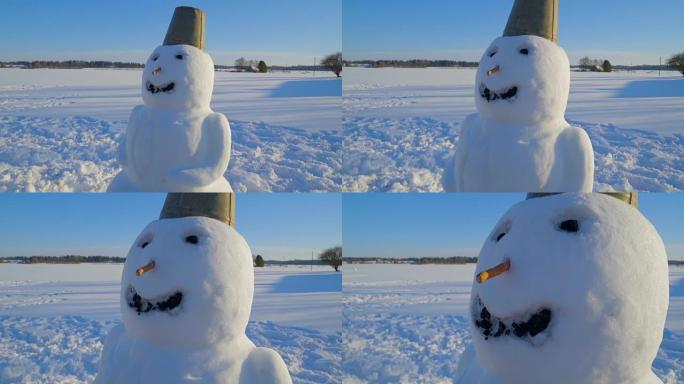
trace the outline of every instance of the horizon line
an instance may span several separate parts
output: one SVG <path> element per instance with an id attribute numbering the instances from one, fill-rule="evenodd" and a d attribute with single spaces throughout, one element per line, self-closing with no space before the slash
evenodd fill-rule
<path id="1" fill-rule="evenodd" d="M 343 55 L 343 62 L 351 63 L 356 62 L 368 62 L 391 61 L 405 62 L 416 61 L 425 61 L 436 62 L 440 61 L 455 62 L 460 62 L 472 64 L 479 64 L 479 61 L 474 61 L 463 59 L 427 59 L 423 58 L 401 59 L 395 59 L 397 58 L 389 59 L 345 59 Z M 613 66 L 630 67 L 637 67 L 646 66 L 672 68 L 666 64 L 648 64 L 644 63 L 640 64 L 623 64 L 610 62 Z M 570 67 L 579 67 L 579 64 L 570 64 Z"/>

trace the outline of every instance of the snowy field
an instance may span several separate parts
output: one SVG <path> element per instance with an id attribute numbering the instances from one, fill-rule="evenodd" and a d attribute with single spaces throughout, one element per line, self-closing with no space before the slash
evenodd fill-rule
<path id="1" fill-rule="evenodd" d="M 0 383 L 73 383 L 92 382 L 96 373 L 103 341 L 110 328 L 120 322 L 119 299 L 121 264 L 34 265 L 0 264 Z M 295 383 L 337 383 L 341 374 L 341 275 L 323 267 L 293 267 L 256 268 L 254 303 L 247 334 L 257 346 L 265 346 L 278 350 L 288 366 Z"/>
<path id="2" fill-rule="evenodd" d="M 124 131 L 132 108 L 142 102 L 140 92 L 141 70 L 52 70 L 0 69 L 0 191 L 103 191 L 119 169 L 115 157 L 118 136 Z M 226 175 L 236 191 L 340 191 L 341 103 L 341 81 L 328 73 L 296 72 L 276 72 L 264 74 L 217 72 L 212 108 L 226 115 L 231 123 L 233 143 L 232 158 Z"/>
<path id="3" fill-rule="evenodd" d="M 467 115 L 476 111 L 473 96 L 475 69 L 394 69 L 344 68 L 343 124 L 344 141 L 343 188 L 348 191 L 437 191 L 442 190 L 440 180 L 446 161 L 451 158 L 462 121 Z M 592 140 L 596 158 L 595 190 L 612 190 L 667 191 L 684 190 L 684 80 L 677 72 L 663 72 L 660 78 L 657 72 L 640 72 L 590 73 L 572 72 L 570 98 L 566 117 L 571 124 L 584 128 Z"/>
<path id="4" fill-rule="evenodd" d="M 461 266 L 451 265 L 345 265 L 343 282 L 343 367 L 345 384 L 378 383 L 420 383 L 441 384 L 452 383 L 460 355 L 470 342 L 467 315 L 470 291 L 475 264 Z M 684 268 L 671 267 L 670 272 L 670 303 L 663 343 L 652 369 L 668 384 L 681 383 L 684 379 Z"/>

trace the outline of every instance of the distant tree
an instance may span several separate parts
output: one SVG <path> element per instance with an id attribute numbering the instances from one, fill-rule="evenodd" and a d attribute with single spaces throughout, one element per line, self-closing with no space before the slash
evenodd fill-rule
<path id="1" fill-rule="evenodd" d="M 321 65 L 335 73 L 339 78 L 342 71 L 342 52 L 338 52 L 327 56 L 321 61 Z"/>
<path id="2" fill-rule="evenodd" d="M 243 57 L 241 57 L 235 60 L 235 67 L 238 69 L 246 69 L 244 68 L 248 66 L 248 61 Z"/>
<path id="3" fill-rule="evenodd" d="M 602 64 L 603 72 L 612 72 L 612 65 L 609 60 L 604 60 L 604 62 Z"/>
<path id="4" fill-rule="evenodd" d="M 675 69 L 684 75 L 684 52 L 681 53 L 677 54 L 676 54 L 668 59 L 667 61 L 667 65 L 674 68 Z"/>
<path id="5" fill-rule="evenodd" d="M 319 259 L 334 268 L 335 271 L 338 272 L 339 268 L 342 264 L 342 247 L 337 246 L 332 248 L 327 249 L 320 254 L 319 255 Z"/>
<path id="6" fill-rule="evenodd" d="M 264 267 L 265 263 L 263 258 L 261 255 L 257 255 L 255 259 L 255 267 Z"/>
<path id="7" fill-rule="evenodd" d="M 268 68 L 265 62 L 262 60 L 263 61 L 259 61 L 257 67 L 259 72 L 262 73 L 266 73 L 268 72 Z"/>
<path id="8" fill-rule="evenodd" d="M 579 60 L 579 66 L 586 69 L 592 67 L 593 60 L 588 57 L 584 57 Z"/>

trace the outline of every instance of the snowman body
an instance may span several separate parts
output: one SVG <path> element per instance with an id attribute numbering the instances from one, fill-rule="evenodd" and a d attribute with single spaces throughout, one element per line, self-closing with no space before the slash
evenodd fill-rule
<path id="1" fill-rule="evenodd" d="M 114 328 L 107 337 L 103 351 L 96 383 L 195 383 L 237 384 L 242 383 L 291 384 L 289 373 L 281 357 L 273 350 L 255 347 L 245 334 L 251 308 L 254 285 L 251 252 L 245 240 L 231 227 L 217 220 L 203 217 L 186 217 L 152 222 L 139 236 L 129 252 L 122 274 L 120 302 L 123 324 Z M 154 268 L 141 275 L 136 274 L 136 270 L 154 260 Z"/>
<path id="2" fill-rule="evenodd" d="M 594 162 L 592 145 L 585 131 L 567 123 L 564 118 L 569 92 L 569 61 L 564 51 L 554 43 L 538 36 L 507 36 L 496 39 L 482 57 L 476 77 L 476 93 L 475 97 L 478 113 L 468 116 L 463 123 L 454 158 L 445 172 L 443 185 L 446 191 L 489 192 L 509 191 L 532 192 L 590 192 L 593 186 Z"/>
<path id="3" fill-rule="evenodd" d="M 142 92 L 144 104 L 134 108 L 125 134 L 119 146 L 118 159 L 124 169 L 110 184 L 109 191 L 171 191 L 194 192 L 230 192 L 231 188 L 224 176 L 230 157 L 231 136 L 229 123 L 225 116 L 211 110 L 210 103 L 214 80 L 214 65 L 210 56 L 201 50 L 189 45 L 165 45 L 157 48 L 149 58 L 143 71 Z"/>
<path id="4" fill-rule="evenodd" d="M 510 260 L 510 270 L 484 283 L 473 282 L 470 308 L 472 344 L 460 358 L 456 383 L 506 384 L 511 383 L 662 383 L 650 369 L 661 342 L 668 304 L 668 281 L 667 258 L 663 243 L 655 229 L 636 209 L 610 196 L 594 194 L 564 194 L 529 200 L 516 205 L 504 215 L 484 244 L 478 260 L 477 273 L 494 266 L 506 259 Z"/>

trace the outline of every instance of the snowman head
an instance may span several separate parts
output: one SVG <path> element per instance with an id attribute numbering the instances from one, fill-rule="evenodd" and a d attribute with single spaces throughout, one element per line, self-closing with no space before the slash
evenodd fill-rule
<path id="1" fill-rule="evenodd" d="M 203 11 L 195 8 L 182 6 L 175 9 L 173 17 L 168 29 L 163 45 L 156 48 L 147 60 L 143 73 L 142 84 L 142 94 L 145 105 L 153 108 L 173 110 L 202 109 L 209 108 L 214 82 L 214 64 L 210 56 L 204 51 L 205 41 L 205 15 Z"/>
<path id="2" fill-rule="evenodd" d="M 484 53 L 480 61 L 476 77 L 475 96 L 477 109 L 484 119 L 503 123 L 528 124 L 550 120 L 556 121 L 564 118 L 569 93 L 570 75 L 569 59 L 563 49 L 545 38 L 529 35 L 505 36 L 497 38 Z"/>
<path id="3" fill-rule="evenodd" d="M 142 87 L 141 91 L 145 105 L 153 108 L 175 110 L 183 110 L 199 108 L 209 108 L 214 85 L 214 64 L 210 56 L 201 50 L 189 45 L 163 45 L 156 48 L 149 57 L 143 70 Z"/>
<path id="4" fill-rule="evenodd" d="M 123 270 L 120 301 L 122 316 L 127 331 L 133 336 L 155 344 L 190 347 L 199 347 L 221 340 L 228 340 L 244 334 L 250 314 L 254 287 L 251 251 L 243 237 L 230 226 L 225 223 L 210 217 L 191 216 L 189 217 L 166 218 L 152 222 L 143 230 L 131 247 Z"/>
<path id="5" fill-rule="evenodd" d="M 486 369 L 508 382 L 632 382 L 648 374 L 661 340 L 668 303 L 667 259 L 663 243 L 655 229 L 636 209 L 610 196 L 595 194 L 564 194 L 529 200 L 516 205 L 505 214 L 485 242 L 478 260 L 477 272 L 489 271 L 489 279 L 473 284 L 471 303 L 471 329 L 478 358 Z"/>

